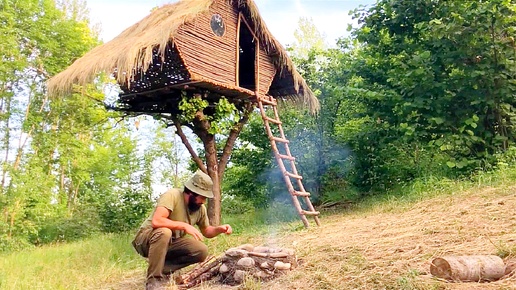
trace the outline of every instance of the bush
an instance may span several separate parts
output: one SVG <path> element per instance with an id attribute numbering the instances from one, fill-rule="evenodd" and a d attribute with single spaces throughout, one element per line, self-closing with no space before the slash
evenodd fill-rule
<path id="1" fill-rule="evenodd" d="M 101 227 L 103 231 L 116 233 L 117 232 L 122 232 L 131 230 L 139 226 L 142 221 L 148 216 L 153 208 L 153 203 L 149 196 L 133 190 L 129 190 L 119 195 L 111 195 L 108 200 L 101 205 L 100 214 Z"/>
<path id="2" fill-rule="evenodd" d="M 253 213 L 254 209 L 253 203 L 244 197 L 240 196 L 236 196 L 227 194 L 222 196 L 222 214 L 229 214 L 233 215 L 242 214 Z"/>
<path id="3" fill-rule="evenodd" d="M 355 165 L 353 175 L 349 177 L 353 184 L 362 191 L 385 191 L 409 183 L 413 180 L 421 177 L 428 176 L 448 177 L 453 175 L 453 170 L 446 165 L 447 156 L 437 148 L 428 145 L 423 142 L 416 142 L 407 140 L 401 136 L 396 137 L 396 131 L 391 129 L 385 129 L 384 133 L 378 128 L 376 132 L 363 135 L 356 140 L 355 154 L 352 159 L 352 163 Z"/>
<path id="4" fill-rule="evenodd" d="M 6 252 L 17 251 L 31 247 L 31 246 L 34 246 L 28 242 L 25 237 L 10 237 L 6 235 L 0 235 L 0 252 Z"/>
<path id="5" fill-rule="evenodd" d="M 284 222 L 289 222 L 295 220 L 299 218 L 297 211 L 292 203 L 285 200 L 277 199 L 271 202 L 270 202 L 267 208 L 262 209 L 257 212 L 257 218 L 262 221 L 266 224 L 272 224 Z"/>
<path id="6" fill-rule="evenodd" d="M 72 215 L 66 216 L 61 216 L 46 222 L 38 232 L 37 236 L 34 237 L 31 242 L 34 244 L 46 244 L 54 242 L 75 241 L 91 236 L 100 231 L 100 220 L 96 209 L 91 206 L 79 206 L 77 210 Z"/>

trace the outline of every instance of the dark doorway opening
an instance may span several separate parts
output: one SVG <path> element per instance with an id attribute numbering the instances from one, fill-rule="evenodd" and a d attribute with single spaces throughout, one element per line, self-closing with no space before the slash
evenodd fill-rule
<path id="1" fill-rule="evenodd" d="M 239 86 L 250 90 L 255 91 L 256 89 L 256 80 L 255 76 L 256 68 L 256 57 L 257 41 L 254 36 L 251 32 L 246 22 L 241 18 L 240 28 L 239 35 L 239 55 L 238 72 Z"/>

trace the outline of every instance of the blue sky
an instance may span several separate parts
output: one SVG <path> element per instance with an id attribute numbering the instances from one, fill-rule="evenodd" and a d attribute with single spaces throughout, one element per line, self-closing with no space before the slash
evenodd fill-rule
<path id="1" fill-rule="evenodd" d="M 291 44 L 294 40 L 293 34 L 298 26 L 299 17 L 307 17 L 312 19 L 319 31 L 325 35 L 329 45 L 333 44 L 338 37 L 346 35 L 346 28 L 352 21 L 347 12 L 362 5 L 373 5 L 377 0 L 254 0 L 262 16 L 273 35 L 284 45 Z M 150 13 L 151 8 L 176 1 L 172 0 L 85 0 L 90 11 L 90 18 L 94 24 L 100 22 L 102 29 L 101 38 L 106 42 L 116 36 L 126 28 L 137 22 Z"/>

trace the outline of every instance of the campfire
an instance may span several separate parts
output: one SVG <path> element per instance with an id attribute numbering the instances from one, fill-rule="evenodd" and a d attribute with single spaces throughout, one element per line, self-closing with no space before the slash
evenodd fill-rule
<path id="1" fill-rule="evenodd" d="M 186 274 L 182 275 L 182 280 L 181 288 L 189 288 L 197 285 L 203 282 L 211 280 L 224 284 L 231 285 L 237 285 L 243 282 L 247 277 L 251 277 L 261 281 L 267 281 L 275 278 L 296 267 L 297 261 L 294 250 L 286 248 L 278 248 L 262 246 L 254 246 L 250 244 L 245 244 L 238 247 L 229 249 L 221 256 L 217 258 L 213 257 L 209 257 L 203 262 Z"/>

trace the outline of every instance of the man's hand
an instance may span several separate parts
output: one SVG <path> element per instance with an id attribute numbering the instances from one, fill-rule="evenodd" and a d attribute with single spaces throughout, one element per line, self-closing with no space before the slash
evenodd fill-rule
<path id="1" fill-rule="evenodd" d="M 190 234 L 194 239 L 198 241 L 202 241 L 203 240 L 203 236 L 199 230 L 198 230 L 194 227 L 190 225 L 185 223 L 185 227 L 184 229 L 185 233 Z"/>
<path id="2" fill-rule="evenodd" d="M 183 230 L 186 234 L 190 234 L 195 240 L 199 241 L 203 241 L 203 236 L 200 231 L 191 225 L 187 223 L 172 220 L 168 219 L 170 212 L 167 208 L 163 207 L 157 207 L 153 216 L 152 223 L 152 227 L 157 228 L 164 227 L 173 230 Z"/>
<path id="3" fill-rule="evenodd" d="M 232 229 L 230 225 L 229 224 L 225 224 L 217 227 L 219 232 L 228 235 L 232 233 Z"/>
<path id="4" fill-rule="evenodd" d="M 228 235 L 232 233 L 232 229 L 230 225 L 226 224 L 218 226 L 209 226 L 204 229 L 202 233 L 203 233 L 204 236 L 208 238 L 212 238 L 220 234 L 224 234 Z"/>

